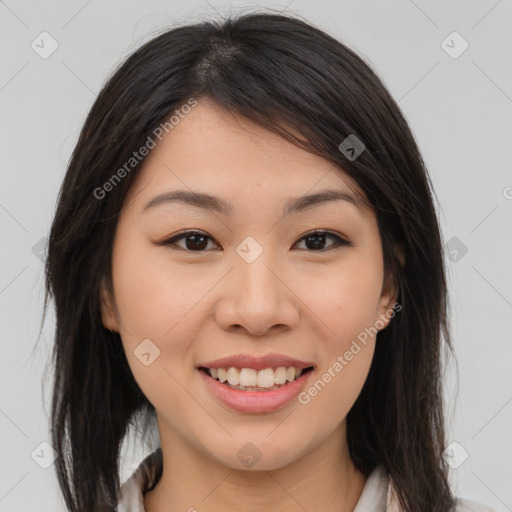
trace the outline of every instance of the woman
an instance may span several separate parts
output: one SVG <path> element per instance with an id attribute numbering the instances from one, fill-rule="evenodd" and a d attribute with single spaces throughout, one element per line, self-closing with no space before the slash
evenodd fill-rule
<path id="1" fill-rule="evenodd" d="M 283 15 L 254 13 L 226 20 L 179 27 L 163 33 L 133 53 L 108 80 L 88 115 L 64 179 L 51 232 L 46 272 L 47 297 L 54 297 L 57 319 L 54 360 L 56 370 L 52 408 L 52 441 L 58 453 L 57 474 L 68 509 L 72 511 L 240 510 L 409 511 L 490 511 L 488 507 L 452 496 L 448 481 L 441 373 L 443 346 L 451 351 L 442 245 L 429 178 L 411 131 L 394 100 L 368 65 L 349 48 L 304 21 Z M 161 443 L 120 488 L 120 450 L 129 428 L 140 421 L 145 430 L 155 420 Z"/>

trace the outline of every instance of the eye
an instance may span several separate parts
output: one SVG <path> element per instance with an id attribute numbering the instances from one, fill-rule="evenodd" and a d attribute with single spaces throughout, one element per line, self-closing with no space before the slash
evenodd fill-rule
<path id="1" fill-rule="evenodd" d="M 314 252 L 319 252 L 338 246 L 353 246 L 352 242 L 349 241 L 331 232 L 317 229 L 313 231 L 306 233 L 299 241 L 305 240 L 307 246 L 309 242 L 309 248 L 314 249 Z M 325 248 L 325 238 L 330 238 L 335 241 L 332 245 Z"/>
<path id="2" fill-rule="evenodd" d="M 179 248 L 191 252 L 203 252 L 207 247 L 209 241 L 214 241 L 210 236 L 203 232 L 195 230 L 188 230 L 159 243 L 159 245 L 169 246 L 174 249 Z M 321 252 L 337 246 L 353 246 L 352 242 L 341 237 L 331 232 L 317 229 L 307 233 L 299 239 L 299 242 L 305 241 L 307 248 L 315 252 Z M 329 238 L 335 242 L 325 249 L 325 238 Z M 185 241 L 184 246 L 177 243 L 183 240 Z"/>
<path id="3" fill-rule="evenodd" d="M 214 240 L 205 233 L 199 231 L 193 230 L 188 230 L 169 239 L 162 241 L 159 245 L 173 246 L 178 245 L 177 242 L 185 239 L 185 247 L 181 246 L 177 246 L 180 248 L 192 252 L 203 252 L 203 249 L 207 246 L 208 240 Z"/>

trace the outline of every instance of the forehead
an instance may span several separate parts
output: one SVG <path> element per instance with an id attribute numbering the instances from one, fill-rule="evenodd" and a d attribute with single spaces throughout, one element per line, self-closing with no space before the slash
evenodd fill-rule
<path id="1" fill-rule="evenodd" d="M 213 195 L 228 198 L 232 202 L 254 200 L 260 197 L 266 198 L 295 197 L 327 188 L 349 193 L 355 197 L 364 195 L 354 180 L 326 159 L 303 150 L 277 134 L 243 117 L 227 111 L 208 99 L 201 99 L 162 138 L 146 157 L 128 195 L 139 203 L 157 193 L 170 190 L 183 189 L 209 193 Z M 300 139 L 300 134 L 292 132 Z"/>

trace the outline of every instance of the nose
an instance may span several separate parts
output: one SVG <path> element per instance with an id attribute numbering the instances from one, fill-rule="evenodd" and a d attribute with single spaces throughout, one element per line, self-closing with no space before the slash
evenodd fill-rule
<path id="1" fill-rule="evenodd" d="M 236 259 L 234 266 L 224 279 L 222 284 L 221 297 L 216 306 L 215 317 L 218 324 L 222 329 L 235 332 L 244 330 L 255 336 L 263 336 L 293 328 L 299 322 L 299 299 L 294 293 L 285 273 L 279 270 L 274 259 L 266 258 L 266 250 L 254 262 L 248 263 L 241 258 Z"/>

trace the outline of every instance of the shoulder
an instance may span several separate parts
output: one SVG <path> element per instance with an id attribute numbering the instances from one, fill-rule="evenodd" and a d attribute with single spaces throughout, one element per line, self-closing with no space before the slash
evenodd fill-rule
<path id="1" fill-rule="evenodd" d="M 497 511 L 484 504 L 467 499 L 455 496 L 455 506 L 453 507 L 451 512 L 497 512 Z M 387 496 L 385 512 L 403 512 L 399 504 L 396 489 L 393 480 L 388 476 Z M 379 469 L 381 475 L 385 474 L 383 469 Z"/>
<path id="2" fill-rule="evenodd" d="M 457 498 L 455 507 L 454 512 L 496 512 L 495 510 L 481 503 L 470 500 L 469 499 Z"/>

